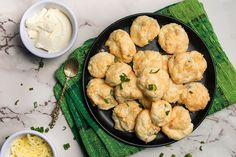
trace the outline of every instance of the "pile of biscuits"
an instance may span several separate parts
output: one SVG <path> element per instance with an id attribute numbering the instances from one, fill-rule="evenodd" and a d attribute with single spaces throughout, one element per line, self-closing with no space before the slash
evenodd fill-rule
<path id="1" fill-rule="evenodd" d="M 146 16 L 139 16 L 133 22 L 130 29 L 130 34 L 123 30 L 119 29 L 112 32 L 104 45 L 108 47 L 109 52 L 100 51 L 89 60 L 88 70 L 92 77 L 87 86 L 87 95 L 95 106 L 102 110 L 108 110 L 113 108 L 113 112 L 112 117 L 114 121 L 114 128 L 121 131 L 131 132 L 135 132 L 138 138 L 147 143 L 152 141 L 158 136 L 158 132 L 161 131 L 171 139 L 178 140 L 183 138 L 192 132 L 193 126 L 189 112 L 194 112 L 205 109 L 210 99 L 207 88 L 199 82 L 203 78 L 203 74 L 207 67 L 207 63 L 202 54 L 196 51 L 187 52 L 189 44 L 189 38 L 182 26 L 175 23 L 171 23 L 160 27 L 156 19 Z M 162 53 L 152 50 L 137 51 L 135 46 L 142 47 L 147 45 L 152 41 L 157 39 L 158 44 L 166 52 Z"/>

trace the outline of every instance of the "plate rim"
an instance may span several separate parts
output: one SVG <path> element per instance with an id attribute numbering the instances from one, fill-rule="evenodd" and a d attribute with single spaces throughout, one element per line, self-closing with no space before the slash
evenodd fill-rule
<path id="1" fill-rule="evenodd" d="M 196 31 L 188 25 L 186 24 L 182 21 L 174 17 L 165 15 L 158 13 L 143 12 L 143 13 L 130 14 L 130 15 L 121 18 L 117 20 L 109 25 L 102 31 L 99 34 L 93 42 L 87 53 L 83 64 L 82 75 L 82 86 L 83 98 L 86 104 L 86 109 L 89 110 L 90 115 L 91 115 L 98 125 L 100 127 L 107 133 L 116 139 L 120 141 L 130 145 L 135 146 L 146 148 L 151 148 L 164 146 L 172 144 L 181 141 L 187 137 L 189 136 L 187 136 L 179 140 L 176 140 L 170 139 L 171 141 L 161 144 L 155 144 L 151 145 L 143 144 L 137 144 L 124 140 L 117 136 L 112 133 L 104 127 L 96 117 L 93 112 L 91 107 L 89 107 L 89 100 L 87 100 L 86 86 L 85 83 L 85 72 L 87 68 L 86 66 L 86 62 L 88 62 L 91 51 L 96 44 L 99 40 L 100 37 L 108 30 L 113 26 L 122 21 L 133 17 L 136 17 L 144 15 L 149 16 L 159 16 L 164 18 L 168 18 L 172 20 L 176 21 L 183 25 L 193 32 L 201 41 L 205 47 L 210 58 L 210 62 L 212 63 L 212 68 L 214 76 L 213 79 L 214 79 L 213 88 L 213 94 L 212 98 L 211 98 L 204 115 L 203 116 L 199 123 L 195 125 L 191 134 L 192 134 L 205 119 L 209 112 L 212 106 L 216 91 L 216 85 L 217 81 L 216 76 L 216 70 L 212 55 L 211 54 L 208 47 L 204 41 Z"/>

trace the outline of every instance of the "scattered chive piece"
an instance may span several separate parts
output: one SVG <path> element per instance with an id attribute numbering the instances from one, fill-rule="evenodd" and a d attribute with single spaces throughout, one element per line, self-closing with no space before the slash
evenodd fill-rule
<path id="1" fill-rule="evenodd" d="M 109 103 L 108 99 L 105 98 L 104 101 L 107 105 Z"/>
<path id="2" fill-rule="evenodd" d="M 114 97 L 115 97 L 114 92 L 111 88 L 110 93 L 110 95 Z"/>
<path id="3" fill-rule="evenodd" d="M 33 103 L 34 107 L 35 108 L 39 107 L 38 106 L 37 102 L 36 101 Z"/>
<path id="4" fill-rule="evenodd" d="M 138 107 L 143 108 L 143 105 L 141 104 L 138 105 L 140 106 Z"/>
<path id="5" fill-rule="evenodd" d="M 18 98 L 15 102 L 15 105 L 18 105 L 19 100 Z"/>
<path id="6" fill-rule="evenodd" d="M 188 92 L 191 94 L 193 94 L 193 92 L 191 91 Z"/>
<path id="7" fill-rule="evenodd" d="M 204 141 L 200 141 L 201 145 L 202 144 L 206 143 Z"/>
<path id="8" fill-rule="evenodd" d="M 66 126 L 63 126 L 63 130 L 62 128 L 63 131 L 66 130 Z"/>
<path id="9" fill-rule="evenodd" d="M 32 86 L 30 89 L 29 87 L 29 91 L 32 91 L 33 90 Z"/>
<path id="10" fill-rule="evenodd" d="M 49 130 L 49 128 L 46 128 L 44 131 L 46 134 Z"/>
<path id="11" fill-rule="evenodd" d="M 114 59 L 114 61 L 115 63 L 119 61 L 119 58 L 115 56 Z"/>
<path id="12" fill-rule="evenodd" d="M 149 73 L 152 74 L 154 74 L 158 72 L 160 69 L 159 69 L 155 71 L 152 69 L 151 70 Z"/>
<path id="13" fill-rule="evenodd" d="M 154 84 L 149 84 L 147 89 L 151 91 L 156 91 L 157 89 L 156 85 Z"/>
<path id="14" fill-rule="evenodd" d="M 170 111 L 167 111 L 165 112 L 168 117 Z"/>
<path id="15" fill-rule="evenodd" d="M 130 80 L 125 73 L 122 73 L 122 75 L 120 75 L 120 78 L 121 82 L 129 82 Z"/>
<path id="16" fill-rule="evenodd" d="M 123 89 L 122 83 L 119 85 L 121 90 Z"/>
<path id="17" fill-rule="evenodd" d="M 64 150 L 68 150 L 70 148 L 70 144 L 68 143 L 63 145 Z"/>
<path id="18" fill-rule="evenodd" d="M 201 151 L 203 151 L 202 146 L 200 146 L 199 149 Z"/>
<path id="19" fill-rule="evenodd" d="M 172 154 L 171 157 L 176 157 L 176 155 L 174 154 Z"/>
<path id="20" fill-rule="evenodd" d="M 159 157 L 163 157 L 164 155 L 164 153 L 162 151 L 159 155 Z"/>
<path id="21" fill-rule="evenodd" d="M 185 157 L 192 157 L 192 155 L 193 154 L 189 153 L 184 156 Z"/>

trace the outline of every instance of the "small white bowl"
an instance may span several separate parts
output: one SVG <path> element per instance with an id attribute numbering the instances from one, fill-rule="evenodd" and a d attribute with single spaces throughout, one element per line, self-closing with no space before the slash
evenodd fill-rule
<path id="1" fill-rule="evenodd" d="M 8 137 L 2 146 L 0 154 L 0 157 L 9 157 L 10 155 L 10 146 L 13 141 L 18 138 L 24 135 L 30 134 L 38 136 L 45 140 L 49 145 L 51 148 L 53 155 L 53 157 L 58 157 L 54 144 L 44 135 L 36 131 L 30 130 L 22 130 L 24 131 L 19 131 L 15 133 Z"/>
<path id="2" fill-rule="evenodd" d="M 53 58 L 58 57 L 62 55 L 67 52 L 72 47 L 76 40 L 78 32 L 78 26 L 75 14 L 64 4 L 63 3 L 52 0 L 42 0 L 32 5 L 31 7 L 27 9 L 21 19 L 20 26 L 20 36 L 23 43 L 28 50 L 35 55 L 44 58 Z M 26 30 L 27 29 L 25 25 L 26 20 L 33 15 L 33 14 L 38 12 L 44 8 L 56 8 L 63 12 L 68 18 L 70 20 L 72 28 L 72 33 L 71 38 L 67 46 L 67 47 L 60 51 L 56 52 L 52 52 L 50 53 L 42 49 L 37 48 L 35 47 L 33 42 L 32 39 L 30 39 Z"/>

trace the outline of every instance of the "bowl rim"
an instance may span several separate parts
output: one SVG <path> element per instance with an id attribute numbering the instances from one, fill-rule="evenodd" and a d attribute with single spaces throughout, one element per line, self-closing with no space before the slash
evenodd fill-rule
<path id="1" fill-rule="evenodd" d="M 33 54 L 39 57 L 46 58 L 55 58 L 60 56 L 64 54 L 70 50 L 76 41 L 77 40 L 78 28 L 78 24 L 75 13 L 65 4 L 64 3 L 53 0 L 42 0 L 33 4 L 27 9 L 26 9 L 21 18 L 20 23 L 19 32 L 21 40 L 28 51 L 29 51 Z M 72 30 L 72 32 L 70 40 L 67 46 L 63 49 L 59 51 L 55 52 L 49 53 L 46 51 L 45 50 L 34 47 L 34 45 L 29 46 L 28 43 L 28 39 L 32 40 L 27 35 L 27 37 L 24 35 L 23 34 L 26 29 L 25 25 L 26 17 L 29 14 L 33 12 L 37 9 L 38 5 L 39 6 L 44 4 L 54 4 L 57 6 L 59 6 L 66 10 L 67 13 L 63 12 L 63 10 L 61 10 L 67 17 L 69 20 L 71 24 Z"/>
<path id="2" fill-rule="evenodd" d="M 46 141 L 49 145 L 52 151 L 53 155 L 53 157 L 58 157 L 56 150 L 56 148 L 52 141 L 46 136 L 43 134 L 33 130 L 20 130 L 22 131 L 18 131 L 9 136 L 4 142 L 1 149 L 0 156 L 1 157 L 5 157 L 6 150 L 10 148 L 11 147 L 9 147 L 13 140 L 20 136 L 26 135 L 29 134 L 35 135 L 41 138 Z"/>

